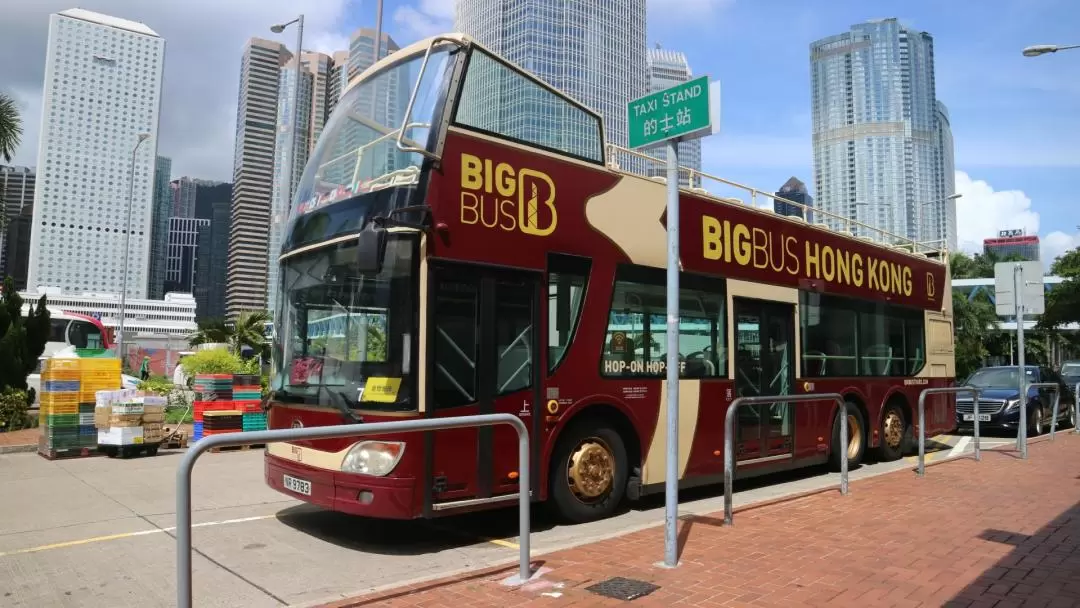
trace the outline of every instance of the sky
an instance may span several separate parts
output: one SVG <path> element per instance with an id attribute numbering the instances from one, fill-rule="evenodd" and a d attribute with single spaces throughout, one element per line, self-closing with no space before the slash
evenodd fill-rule
<path id="1" fill-rule="evenodd" d="M 720 132 L 703 141 L 703 170 L 771 193 L 793 175 L 811 186 L 813 179 L 810 114 L 809 43 L 870 19 L 892 17 L 934 36 L 937 97 L 949 107 L 955 144 L 958 228 L 961 249 L 980 252 L 982 240 L 1002 229 L 1023 228 L 1042 237 L 1044 263 L 1080 243 L 1080 208 L 1075 178 L 1080 160 L 1080 49 L 1026 59 L 1020 52 L 1030 44 L 1080 44 L 1080 4 L 1074 0 L 982 0 L 974 12 L 972 3 L 953 0 L 648 0 L 649 42 L 686 53 L 695 75 L 708 74 L 721 92 Z M 25 114 L 25 134 L 14 163 L 33 166 L 36 162 L 48 14 L 75 6 L 144 22 L 166 39 L 165 86 L 157 154 L 173 158 L 173 175 L 228 180 L 231 176 L 240 57 L 245 43 L 253 35 L 295 44 L 293 28 L 280 35 L 269 33 L 269 25 L 305 14 L 305 49 L 329 52 L 346 49 L 349 34 L 356 28 L 375 24 L 375 0 L 46 0 L 3 0 L 4 19 L 0 21 L 0 56 L 20 59 L 0 62 L 0 91 L 13 95 Z M 453 28 L 453 0 L 385 0 L 384 27 L 401 45 Z"/>

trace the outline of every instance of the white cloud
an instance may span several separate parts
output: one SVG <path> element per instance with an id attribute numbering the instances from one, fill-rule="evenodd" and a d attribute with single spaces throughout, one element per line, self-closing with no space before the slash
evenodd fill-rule
<path id="1" fill-rule="evenodd" d="M 964 171 L 955 171 L 956 191 L 964 196 L 956 200 L 958 240 L 960 249 L 969 253 L 981 253 L 983 240 L 997 236 L 999 230 L 1023 228 L 1028 234 L 1039 234 L 1041 215 L 1033 209 L 1032 200 L 1021 190 L 996 190 L 986 181 L 973 179 Z M 1054 259 L 1070 249 L 1080 246 L 1080 233 L 1055 230 L 1040 238 L 1041 247 L 1040 256 L 1046 268 L 1050 267 Z"/>
<path id="2" fill-rule="evenodd" d="M 14 162 L 33 166 L 36 162 L 40 126 L 41 98 L 49 15 L 78 5 L 89 10 L 143 22 L 166 39 L 165 81 L 163 91 L 158 154 L 173 157 L 173 176 L 188 175 L 205 178 L 231 179 L 237 96 L 241 55 L 246 41 L 253 36 L 281 41 L 291 48 L 295 43 L 295 25 L 279 36 L 268 31 L 272 24 L 289 20 L 301 12 L 305 15 L 305 48 L 326 51 L 348 48 L 340 28 L 349 0 L 189 0 L 185 2 L 132 0 L 86 0 L 80 4 L 69 0 L 36 0 L 4 3 L 4 17 L 0 21 L 0 57 L 19 58 L 0 62 L 0 89 L 13 95 L 23 108 L 24 134 Z"/>

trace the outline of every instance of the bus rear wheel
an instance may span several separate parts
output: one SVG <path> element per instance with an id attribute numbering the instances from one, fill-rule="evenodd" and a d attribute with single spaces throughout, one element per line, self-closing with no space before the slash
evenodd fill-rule
<path id="1" fill-rule="evenodd" d="M 579 423 L 565 430 L 559 440 L 552 458 L 549 493 L 559 516 L 572 523 L 582 523 L 605 518 L 614 514 L 625 494 L 628 475 L 627 456 L 624 441 L 617 431 L 605 426 L 593 426 Z"/>
<path id="2" fill-rule="evenodd" d="M 894 461 L 901 458 L 905 447 L 905 442 L 910 428 L 901 407 L 893 402 L 886 405 L 881 424 L 881 443 L 878 449 L 878 456 L 880 461 Z"/>
<path id="3" fill-rule="evenodd" d="M 866 428 L 865 419 L 857 406 L 850 402 L 845 402 L 848 425 L 848 435 L 847 450 L 849 467 L 862 463 L 866 447 Z M 830 452 L 830 463 L 834 469 L 839 470 L 841 461 L 840 425 L 839 411 L 838 415 L 834 417 L 833 428 L 832 446 L 836 446 Z"/>

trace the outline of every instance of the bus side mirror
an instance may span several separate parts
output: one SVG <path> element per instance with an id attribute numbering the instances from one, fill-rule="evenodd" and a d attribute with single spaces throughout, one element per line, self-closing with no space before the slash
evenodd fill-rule
<path id="1" fill-rule="evenodd" d="M 386 231 L 369 223 L 367 228 L 360 233 L 358 240 L 356 262 L 360 272 L 377 274 L 381 270 L 385 255 Z"/>

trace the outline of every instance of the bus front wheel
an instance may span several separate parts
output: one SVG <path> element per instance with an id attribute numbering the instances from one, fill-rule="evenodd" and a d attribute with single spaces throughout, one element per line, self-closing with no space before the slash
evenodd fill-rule
<path id="1" fill-rule="evenodd" d="M 902 457 L 907 439 L 910 433 L 910 426 L 903 411 L 897 403 L 888 403 L 885 408 L 881 423 L 881 443 L 877 453 L 880 461 L 895 461 Z"/>
<path id="2" fill-rule="evenodd" d="M 624 441 L 618 432 L 606 426 L 577 423 L 564 431 L 557 444 L 552 460 L 549 494 L 560 517 L 572 523 L 582 523 L 610 517 L 615 511 L 624 497 L 628 476 L 627 456 Z"/>

